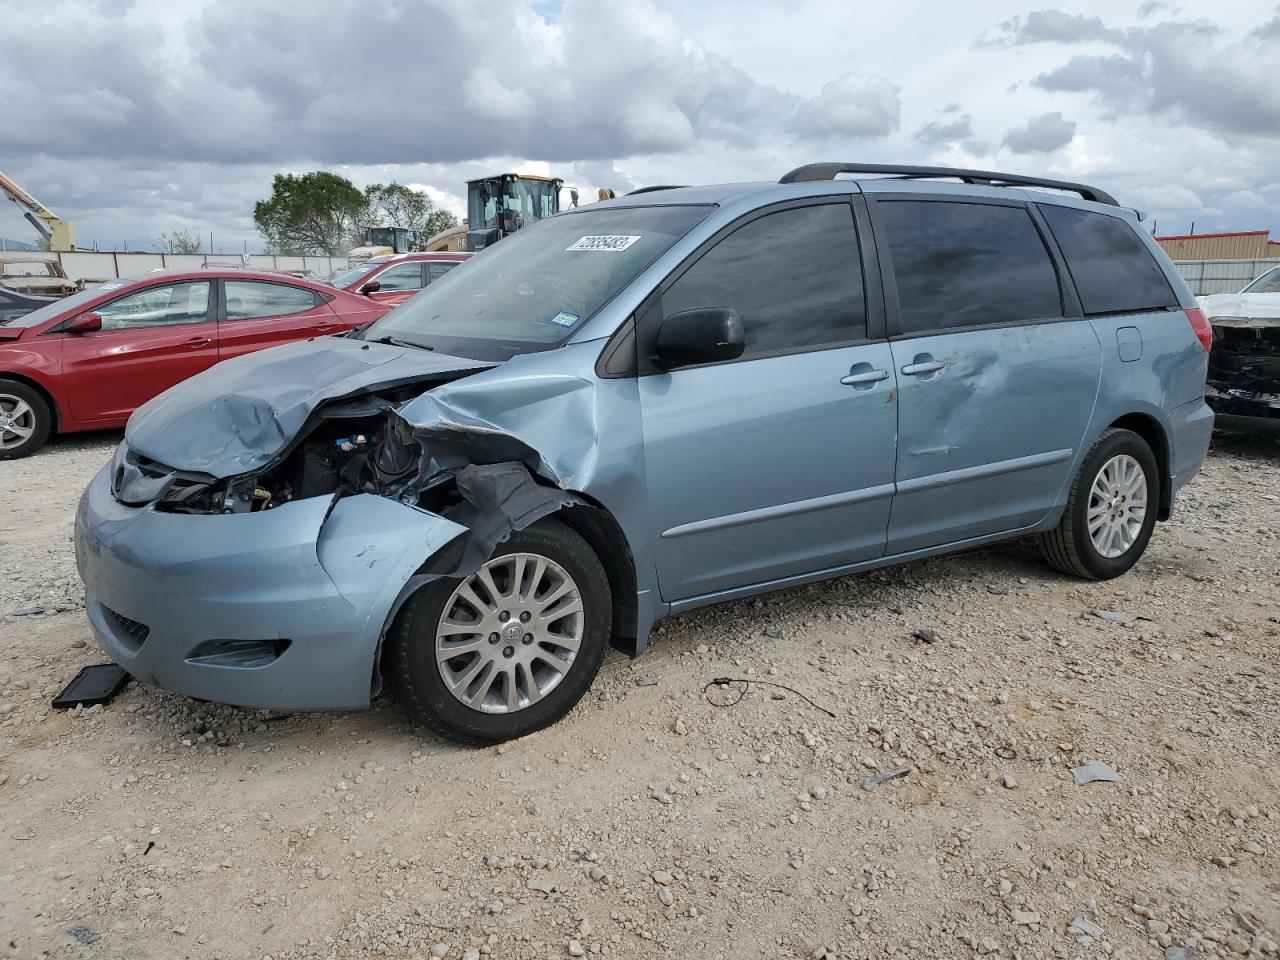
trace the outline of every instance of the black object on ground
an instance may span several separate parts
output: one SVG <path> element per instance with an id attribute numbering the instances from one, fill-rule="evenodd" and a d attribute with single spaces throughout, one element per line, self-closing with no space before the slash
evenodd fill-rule
<path id="1" fill-rule="evenodd" d="M 72 708 L 78 705 L 90 706 L 109 703 L 126 685 L 130 676 L 122 668 L 113 663 L 86 666 L 77 675 L 52 701 L 52 708 L 61 710 Z"/>
<path id="2" fill-rule="evenodd" d="M 751 684 L 775 687 L 795 694 L 805 701 L 811 706 L 833 718 L 838 718 L 835 713 L 816 703 L 802 692 L 791 687 L 778 683 L 754 679 L 718 677 L 708 682 L 704 687 L 704 695 L 710 704 L 717 707 L 731 707 L 740 702 L 746 694 Z M 743 685 L 735 699 L 724 703 L 718 703 L 707 694 L 711 686 L 724 687 L 734 683 Z"/>

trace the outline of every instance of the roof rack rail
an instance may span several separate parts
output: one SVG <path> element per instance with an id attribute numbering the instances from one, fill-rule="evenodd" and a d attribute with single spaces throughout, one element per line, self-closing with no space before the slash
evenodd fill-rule
<path id="1" fill-rule="evenodd" d="M 655 185 L 651 186 L 640 187 L 624 195 L 629 196 L 659 191 L 682 188 L 685 185 Z"/>
<path id="2" fill-rule="evenodd" d="M 833 180 L 840 173 L 861 174 L 881 174 L 904 179 L 953 178 L 966 183 L 993 186 L 1021 186 L 1042 187 L 1076 193 L 1086 200 L 1117 206 L 1118 202 L 1109 194 L 1097 188 L 1078 183 L 989 171 L 936 166 L 894 165 L 859 163 L 819 162 L 797 167 L 783 176 L 779 183 L 789 183 Z"/>

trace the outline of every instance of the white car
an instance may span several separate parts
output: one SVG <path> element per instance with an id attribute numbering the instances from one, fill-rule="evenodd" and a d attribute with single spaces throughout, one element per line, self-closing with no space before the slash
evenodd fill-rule
<path id="1" fill-rule="evenodd" d="M 1205 398 L 1215 411 L 1217 427 L 1280 434 L 1280 269 L 1279 265 L 1261 275 L 1236 294 L 1220 294 L 1198 298 L 1202 309 L 1214 331 Z"/>

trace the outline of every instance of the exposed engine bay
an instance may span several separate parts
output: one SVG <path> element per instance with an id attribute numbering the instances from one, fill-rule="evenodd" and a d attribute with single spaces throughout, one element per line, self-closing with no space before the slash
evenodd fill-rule
<path id="1" fill-rule="evenodd" d="M 258 470 L 224 478 L 168 468 L 122 445 L 113 464 L 112 491 L 117 500 L 133 506 L 152 505 L 156 511 L 192 515 L 224 515 L 267 512 L 296 501 L 329 498 L 329 513 L 340 499 L 371 493 L 445 518 L 468 530 L 447 555 L 438 559 L 434 575 L 450 575 L 479 567 L 499 541 L 543 517 L 579 501 L 553 483 L 536 452 L 512 436 L 453 420 L 433 420 L 429 426 L 413 424 L 398 412 L 408 400 L 422 397 L 425 384 L 418 382 L 365 395 L 326 402 L 316 408 L 294 441 Z"/>
<path id="2" fill-rule="evenodd" d="M 421 450 L 412 438 L 407 424 L 390 412 L 394 403 L 377 397 L 350 411 L 352 416 L 343 416 L 342 405 L 335 405 L 317 425 L 276 462 L 259 473 L 205 485 L 180 485 L 157 503 L 158 509 L 184 513 L 239 513 L 269 510 L 289 502 L 315 497 L 366 492 L 387 496 L 414 506 L 427 506 L 422 503 L 424 492 L 410 486 L 417 475 Z M 428 507 L 437 512 L 448 504 L 437 502 Z M 360 408 L 371 406 L 383 408 L 371 414 Z M 444 486 L 443 476 L 435 486 Z"/>

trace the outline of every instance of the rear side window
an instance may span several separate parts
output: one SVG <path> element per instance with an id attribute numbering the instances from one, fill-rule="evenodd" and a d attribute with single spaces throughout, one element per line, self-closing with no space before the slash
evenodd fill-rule
<path id="1" fill-rule="evenodd" d="M 226 316 L 228 320 L 236 320 L 274 317 L 309 311 L 318 305 L 316 295 L 307 289 L 269 282 L 232 280 L 224 280 L 224 294 L 226 302 Z"/>
<path id="2" fill-rule="evenodd" d="M 1177 307 L 1177 299 L 1164 273 L 1145 244 L 1122 218 L 1055 205 L 1043 204 L 1038 206 L 1062 252 L 1086 314 L 1105 314 Z"/>
<path id="3" fill-rule="evenodd" d="M 426 261 L 427 278 L 426 281 L 428 285 L 433 282 L 441 278 L 450 271 L 459 265 L 459 261 Z"/>
<path id="4" fill-rule="evenodd" d="M 877 209 L 885 227 L 897 285 L 901 333 L 914 334 L 949 328 L 1012 323 L 1062 317 L 1063 313 L 1057 275 L 1046 247 L 1029 213 L 1024 207 L 937 201 L 880 201 Z"/>
<path id="5" fill-rule="evenodd" d="M 759 217 L 727 236 L 700 258 L 663 294 L 662 317 L 697 307 L 722 307 L 735 309 L 743 320 L 746 342 L 743 358 L 854 341 L 866 337 L 866 314 L 857 234 L 851 208 L 847 202 L 794 208 Z"/>

